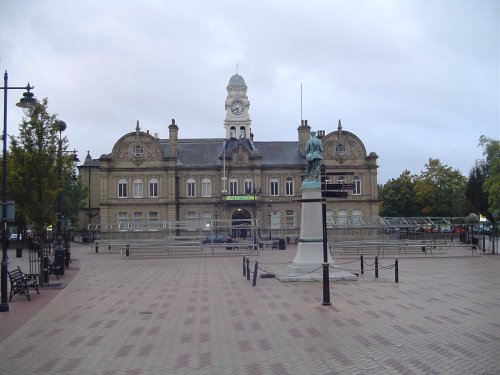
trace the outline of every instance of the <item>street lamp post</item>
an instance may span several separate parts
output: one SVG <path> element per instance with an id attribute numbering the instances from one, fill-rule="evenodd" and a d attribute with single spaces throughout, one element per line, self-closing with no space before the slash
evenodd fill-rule
<path id="1" fill-rule="evenodd" d="M 272 205 L 271 201 L 269 201 L 268 206 L 269 224 L 269 240 L 272 240 L 272 228 L 271 215 Z"/>
<path id="2" fill-rule="evenodd" d="M 69 265 L 69 249 L 67 244 L 65 244 L 66 248 L 63 246 L 62 239 L 62 202 L 63 194 L 61 189 L 57 197 L 56 204 L 56 246 L 54 250 L 54 254 L 56 259 L 56 267 L 61 275 L 64 275 L 64 267 Z M 64 121 L 58 120 L 57 124 L 59 132 L 58 150 L 57 159 L 57 178 L 59 187 L 62 187 L 62 183 L 61 179 L 62 175 L 62 159 L 63 153 L 73 153 L 73 169 L 79 160 L 77 156 L 76 150 L 72 151 L 64 151 L 62 148 L 62 132 L 68 127 Z"/>
<path id="3" fill-rule="evenodd" d="M 16 105 L 22 108 L 26 116 L 31 116 L 36 106 L 37 102 L 30 90 L 35 88 L 28 83 L 26 87 L 8 87 L 8 74 L 6 70 L 4 76 L 4 86 L 0 88 L 4 90 L 4 105 L 3 128 L 3 133 L 2 137 L 3 141 L 3 161 L 2 200 L 2 256 L 0 282 L 1 295 L 0 312 L 9 312 L 9 306 L 7 296 L 7 274 L 8 266 L 7 241 L 7 186 L 6 182 L 7 178 L 7 95 L 8 90 L 27 90 L 23 95 L 24 96 Z"/>

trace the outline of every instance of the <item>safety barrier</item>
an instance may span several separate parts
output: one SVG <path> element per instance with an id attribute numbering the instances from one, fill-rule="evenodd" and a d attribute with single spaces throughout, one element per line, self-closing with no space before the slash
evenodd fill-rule
<path id="1" fill-rule="evenodd" d="M 375 278 L 379 278 L 379 270 L 380 268 L 385 269 L 390 269 L 394 268 L 395 272 L 395 283 L 398 283 L 399 279 L 399 263 L 398 258 L 395 258 L 395 261 L 393 265 L 387 266 L 382 266 L 379 261 L 378 256 L 375 256 L 374 263 L 370 264 L 367 264 L 364 260 L 364 258 L 362 254 L 360 256 L 360 273 L 364 275 L 365 267 L 364 269 L 365 264 L 370 267 L 373 266 L 375 267 L 373 269 L 375 274 Z"/>

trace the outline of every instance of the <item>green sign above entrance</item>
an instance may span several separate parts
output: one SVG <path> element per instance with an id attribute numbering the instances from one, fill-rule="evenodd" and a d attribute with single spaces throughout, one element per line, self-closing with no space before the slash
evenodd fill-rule
<path id="1" fill-rule="evenodd" d="M 235 195 L 233 196 L 227 196 L 226 195 L 225 200 L 230 201 L 253 201 L 257 198 L 256 197 L 249 195 Z"/>

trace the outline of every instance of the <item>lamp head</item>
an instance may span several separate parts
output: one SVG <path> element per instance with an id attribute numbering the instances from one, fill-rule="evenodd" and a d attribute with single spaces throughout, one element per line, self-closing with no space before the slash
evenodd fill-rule
<path id="1" fill-rule="evenodd" d="M 23 93 L 23 98 L 21 98 L 19 102 L 15 105 L 23 109 L 24 114 L 27 116 L 32 116 L 33 113 L 35 109 L 38 104 L 38 102 L 35 97 L 34 99 L 34 94 L 29 91 L 33 88 L 33 87 L 29 85 L 29 82 L 26 88 L 27 92 Z"/>

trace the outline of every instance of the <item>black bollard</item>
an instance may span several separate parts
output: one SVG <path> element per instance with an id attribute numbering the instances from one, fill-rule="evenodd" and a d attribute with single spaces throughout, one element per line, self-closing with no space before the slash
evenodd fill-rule
<path id="1" fill-rule="evenodd" d="M 257 273 L 258 269 L 258 261 L 256 261 L 255 264 L 253 277 L 252 286 L 256 286 Z"/>
<path id="2" fill-rule="evenodd" d="M 246 276 L 246 267 L 245 260 L 246 256 L 244 254 L 243 259 L 243 276 Z"/>
<path id="3" fill-rule="evenodd" d="M 361 274 L 364 274 L 364 267 L 363 256 L 361 253 L 360 258 L 360 264 Z"/>
<path id="4" fill-rule="evenodd" d="M 247 280 L 250 280 L 250 273 L 249 269 L 250 265 L 249 257 L 247 257 L 247 261 L 246 265 L 247 271 Z"/>
<path id="5" fill-rule="evenodd" d="M 126 256 L 128 257 L 130 254 L 130 246 L 128 243 L 126 246 Z"/>
<path id="6" fill-rule="evenodd" d="M 399 275 L 398 268 L 398 258 L 396 258 L 395 261 L 395 283 L 398 283 L 399 278 L 398 275 L 399 277 L 398 273 Z"/>
<path id="7" fill-rule="evenodd" d="M 379 257 L 375 256 L 375 278 L 378 278 L 378 258 Z"/>

